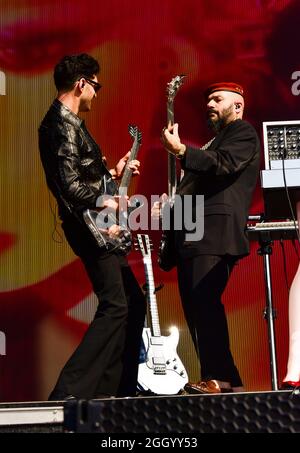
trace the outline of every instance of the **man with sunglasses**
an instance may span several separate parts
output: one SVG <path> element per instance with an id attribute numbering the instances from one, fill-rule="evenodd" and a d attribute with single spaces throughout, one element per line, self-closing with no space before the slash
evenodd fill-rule
<path id="1" fill-rule="evenodd" d="M 139 353 L 145 314 L 145 298 L 125 258 L 114 252 L 103 251 L 97 244 L 84 222 L 82 216 L 83 211 L 89 208 L 95 208 L 97 200 L 101 195 L 112 195 L 109 200 L 104 201 L 103 206 L 118 209 L 118 187 L 115 180 L 121 178 L 127 164 L 132 170 L 134 175 L 139 175 L 139 162 L 135 160 L 128 163 L 129 152 L 117 163 L 114 169 L 108 171 L 100 149 L 88 131 L 83 120 L 77 115 L 91 110 L 91 105 L 101 87 L 97 79 L 99 64 L 92 56 L 85 54 L 65 56 L 54 68 L 54 79 L 58 94 L 39 127 L 39 148 L 48 186 L 57 200 L 62 227 L 68 242 L 76 255 L 82 260 L 99 302 L 94 319 L 88 328 L 81 342 L 62 370 L 49 400 L 62 400 L 74 397 L 87 399 L 91 398 L 117 396 L 134 396 L 136 389 Z M 118 226 L 112 224 L 112 228 L 117 235 Z"/>

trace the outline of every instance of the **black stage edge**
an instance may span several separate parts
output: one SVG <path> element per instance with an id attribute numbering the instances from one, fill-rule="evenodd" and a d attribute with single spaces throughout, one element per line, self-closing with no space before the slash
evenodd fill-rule
<path id="1" fill-rule="evenodd" d="M 24 402 L 4 403 L 0 403 L 0 433 L 62 433 L 63 431 L 64 410 L 63 406 L 64 402 L 33 401 L 35 402 Z"/>
<path id="2" fill-rule="evenodd" d="M 60 434 L 64 432 L 62 424 L 53 424 L 48 423 L 44 424 L 32 424 L 16 425 L 0 426 L 0 434 L 50 434 L 54 433 L 55 434 L 59 433 Z"/>
<path id="3" fill-rule="evenodd" d="M 121 398 L 101 400 L 74 400 L 66 401 L 64 405 L 64 430 L 69 432 L 88 433 L 295 433 L 300 432 L 300 391 L 273 391 L 271 392 L 258 392 L 214 395 L 199 395 L 152 397 Z"/>

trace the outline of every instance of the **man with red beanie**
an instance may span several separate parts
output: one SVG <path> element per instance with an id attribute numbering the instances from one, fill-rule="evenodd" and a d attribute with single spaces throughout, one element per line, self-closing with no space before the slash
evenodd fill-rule
<path id="1" fill-rule="evenodd" d="M 189 393 L 217 393 L 243 390 L 243 384 L 233 359 L 230 349 L 227 321 L 221 298 L 229 279 L 232 270 L 237 261 L 249 253 L 249 244 L 245 229 L 249 209 L 259 170 L 260 154 L 260 146 L 258 137 L 253 127 L 242 119 L 244 108 L 244 90 L 239 84 L 228 82 L 221 82 L 209 86 L 205 92 L 208 123 L 215 133 L 214 139 L 202 147 L 194 148 L 181 142 L 178 132 L 178 123 L 162 131 L 162 141 L 165 149 L 179 158 L 184 174 L 176 193 L 181 196 L 183 201 L 185 195 L 204 195 L 204 234 L 202 240 L 188 241 L 184 230 L 174 232 L 175 236 L 176 258 L 180 294 L 186 319 L 201 365 L 201 379 L 195 383 L 188 383 L 184 389 Z M 196 209 L 194 204 L 191 215 L 195 215 Z"/>

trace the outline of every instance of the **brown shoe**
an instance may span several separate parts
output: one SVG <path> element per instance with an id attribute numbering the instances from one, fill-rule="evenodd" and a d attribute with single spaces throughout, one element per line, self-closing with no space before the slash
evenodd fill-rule
<path id="1" fill-rule="evenodd" d="M 192 394 L 212 394 L 229 393 L 233 390 L 229 388 L 221 388 L 216 380 L 209 380 L 207 381 L 200 381 L 196 383 L 187 383 L 184 388 L 187 393 Z"/>

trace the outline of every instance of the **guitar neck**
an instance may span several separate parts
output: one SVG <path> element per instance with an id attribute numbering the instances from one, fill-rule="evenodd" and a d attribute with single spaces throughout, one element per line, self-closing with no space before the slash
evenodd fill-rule
<path id="1" fill-rule="evenodd" d="M 119 195 L 122 196 L 127 195 L 127 191 L 130 184 L 133 171 L 126 165 L 120 184 L 119 189 Z M 140 146 L 138 141 L 136 137 L 130 152 L 130 156 L 127 162 L 127 163 L 137 158 L 138 151 Z"/>
<path id="2" fill-rule="evenodd" d="M 128 195 L 128 188 L 130 184 L 132 175 L 132 171 L 130 168 L 126 167 L 120 184 L 119 189 L 119 194 L 120 196 L 124 196 Z"/>
<path id="3" fill-rule="evenodd" d="M 174 154 L 170 153 L 168 153 L 168 194 L 171 204 L 173 203 L 175 199 L 175 195 L 177 187 L 177 183 L 176 162 L 176 158 Z M 168 101 L 167 104 L 167 116 L 168 124 L 174 125 L 174 102 L 172 101 Z"/>
<path id="4" fill-rule="evenodd" d="M 151 257 L 144 257 L 143 259 L 145 271 L 147 288 L 147 295 L 150 311 L 150 316 L 152 336 L 156 337 L 160 337 L 161 333 L 159 319 L 157 304 L 155 293 L 155 285 L 154 281 L 152 264 Z"/>
<path id="5" fill-rule="evenodd" d="M 174 125 L 174 101 L 172 100 L 167 102 L 167 118 L 168 124 Z"/>

